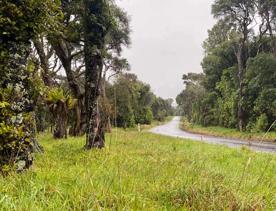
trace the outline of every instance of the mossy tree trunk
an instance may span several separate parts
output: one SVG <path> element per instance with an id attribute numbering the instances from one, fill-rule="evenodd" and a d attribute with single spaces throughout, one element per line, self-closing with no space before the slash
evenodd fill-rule
<path id="1" fill-rule="evenodd" d="M 84 21 L 84 25 L 85 31 L 84 35 L 85 41 L 84 54 L 85 52 L 85 95 L 86 117 L 86 149 L 97 148 L 104 148 L 104 134 L 103 125 L 101 121 L 99 109 L 98 104 L 98 99 L 100 95 L 100 89 L 102 77 L 103 65 L 103 54 L 105 46 L 105 37 L 107 33 L 109 21 L 109 15 L 107 1 L 101 0 L 83 0 L 85 8 Z"/>
<path id="2" fill-rule="evenodd" d="M 31 73 L 27 68 L 27 59 L 31 49 L 31 43 L 27 41 L 21 43 L 7 42 L 0 47 L 6 46 L 3 52 L 7 53 L 6 56 L 1 58 L 1 62 L 0 69 L 1 67 L 0 94 L 0 103 L 2 103 L 2 107 L 0 109 L 0 121 L 1 125 L 0 129 L 1 149 L 0 155 L 1 159 L 0 172 L 5 173 L 6 170 L 2 170 L 2 166 L 8 166 L 11 168 L 15 168 L 19 171 L 28 168 L 32 165 L 33 156 L 33 152 L 42 152 L 42 149 L 38 143 L 36 137 L 36 130 L 34 110 L 35 104 L 33 100 L 32 100 L 30 83 Z M 10 131 L 6 130 L 10 127 Z"/>

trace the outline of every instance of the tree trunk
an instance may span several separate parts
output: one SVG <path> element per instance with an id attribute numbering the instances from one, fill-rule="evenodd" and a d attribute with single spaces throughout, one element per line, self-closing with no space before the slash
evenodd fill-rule
<path id="1" fill-rule="evenodd" d="M 54 138 L 56 139 L 60 139 L 67 138 L 67 130 L 66 121 L 63 116 L 59 115 L 56 120 L 56 123 L 54 131 Z"/>
<path id="2" fill-rule="evenodd" d="M 100 95 L 101 77 L 102 79 L 103 61 L 102 52 L 105 46 L 104 45 L 106 32 L 105 25 L 105 18 L 104 10 L 106 6 L 106 2 L 103 0 L 83 0 L 85 8 L 84 19 L 84 26 L 85 30 L 84 34 L 85 42 L 84 50 L 85 58 L 85 95 L 86 117 L 86 142 L 85 149 L 99 148 L 103 148 L 105 143 L 103 126 L 101 122 L 98 105 L 98 99 Z"/>
<path id="3" fill-rule="evenodd" d="M 101 86 L 102 94 L 102 102 L 100 103 L 104 104 L 101 106 L 105 109 L 102 109 L 102 114 L 104 117 L 102 119 L 103 125 L 105 129 L 108 133 L 110 133 L 112 132 L 111 119 L 111 111 L 110 104 L 106 95 L 106 71 L 103 75 L 102 82 L 102 88 Z"/>
<path id="4" fill-rule="evenodd" d="M 51 87 L 53 84 L 53 80 L 52 80 L 50 75 L 49 74 L 49 62 L 48 60 L 50 59 L 51 55 L 46 55 L 44 51 L 44 48 L 43 41 L 41 41 L 42 37 L 41 39 L 37 38 L 32 40 L 34 41 L 33 42 L 38 54 L 40 61 L 40 65 L 43 71 L 42 72 L 42 78 L 45 85 Z"/>
<path id="5" fill-rule="evenodd" d="M 1 160 L 0 173 L 1 173 L 3 165 L 13 166 L 18 163 L 17 171 L 29 168 L 32 164 L 33 156 L 33 152 L 41 152 L 42 150 L 39 145 L 36 138 L 36 129 L 34 111 L 35 104 L 32 99 L 32 95 L 29 91 L 29 87 L 30 83 L 28 78 L 31 77 L 26 67 L 27 61 L 31 48 L 31 43 L 27 40 L 26 40 L 16 42 L 12 41 L 2 43 L 3 56 L 1 57 L 0 66 L 0 72 L 1 76 L 0 85 L 1 90 L 4 92 L 8 89 L 13 89 L 12 94 L 7 94 L 10 92 L 6 92 L 7 96 L 0 95 L 0 101 L 5 100 L 10 104 L 9 111 L 6 115 L 6 119 L 0 118 L 0 122 L 3 126 L 7 126 L 13 128 L 14 132 L 16 131 L 22 135 L 15 136 L 9 145 L 3 140 L 0 144 L 2 149 L 0 153 Z M 16 119 L 16 121 L 10 120 L 12 119 L 8 116 L 12 114 Z M 10 141 L 8 137 L 6 141 Z"/>
<path id="6" fill-rule="evenodd" d="M 272 40 L 271 39 L 272 49 L 272 53 L 275 57 L 276 55 L 276 40 L 274 35 L 272 25 L 271 27 L 271 22 L 270 15 L 268 10 L 265 11 L 266 20 L 267 28 L 269 32 L 269 35 Z"/>
<path id="7" fill-rule="evenodd" d="M 81 97 L 78 101 L 76 105 L 75 104 L 74 113 L 74 124 L 72 128 L 70 130 L 70 135 L 75 136 L 81 136 L 85 134 L 86 117 L 85 110 L 84 97 Z"/>
<path id="8" fill-rule="evenodd" d="M 74 136 L 80 136 L 81 134 L 81 113 L 82 111 L 81 106 L 79 100 L 78 101 L 77 105 L 75 105 L 75 110 L 74 108 L 75 115 L 74 124 L 73 126 L 71 135 Z"/>
<path id="9" fill-rule="evenodd" d="M 85 131 L 83 119 L 85 112 L 84 98 L 83 94 L 72 70 L 72 60 L 71 55 L 72 53 L 70 48 L 66 42 L 61 38 L 59 39 L 51 42 L 65 70 L 69 87 L 73 95 L 78 101 L 74 111 L 74 123 L 73 127 L 70 131 L 70 135 L 74 136 L 78 136 L 82 135 L 86 132 Z"/>
<path id="10" fill-rule="evenodd" d="M 31 141 L 32 142 L 33 152 L 38 153 L 43 153 L 44 151 L 43 147 L 41 146 L 37 140 L 36 136 L 37 134 L 37 128 L 36 123 L 37 125 L 36 118 L 36 113 L 35 111 L 30 113 L 33 125 L 31 126 L 32 130 Z"/>
<path id="11" fill-rule="evenodd" d="M 96 57 L 90 54 L 88 49 L 86 49 L 86 83 L 85 87 L 86 93 L 85 92 L 86 118 L 86 149 L 97 148 L 104 148 L 104 132 L 103 127 L 101 123 L 99 111 L 98 106 L 99 89 L 100 85 L 101 71 L 102 66 L 100 57 Z"/>
<path id="12" fill-rule="evenodd" d="M 112 133 L 112 129 L 111 118 L 109 114 L 106 119 L 106 125 L 105 123 L 104 127 L 107 132 L 108 133 Z"/>
<path id="13" fill-rule="evenodd" d="M 245 64 L 245 45 L 243 41 L 239 46 L 236 54 L 238 63 L 238 74 L 239 84 L 238 103 L 238 126 L 240 131 L 244 131 L 245 127 L 245 113 L 243 105 L 244 91 L 244 80 Z"/>
<path id="14" fill-rule="evenodd" d="M 66 105 L 63 104 L 63 102 L 58 102 L 57 104 L 57 108 L 55 112 L 56 115 L 55 120 L 54 138 L 57 139 L 67 138 L 67 120 L 68 112 L 67 110 Z"/>

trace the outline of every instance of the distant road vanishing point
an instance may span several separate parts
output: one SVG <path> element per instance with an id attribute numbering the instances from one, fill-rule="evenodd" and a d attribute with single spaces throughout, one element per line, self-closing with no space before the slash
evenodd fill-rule
<path id="1" fill-rule="evenodd" d="M 191 139 L 191 140 L 204 142 L 212 144 L 216 144 L 225 145 L 229 147 L 236 148 L 240 147 L 245 146 L 251 149 L 252 150 L 260 152 L 266 152 L 275 153 L 276 151 L 276 144 L 264 142 L 261 143 L 256 141 L 255 142 L 251 141 L 246 141 L 235 139 L 226 138 L 209 136 L 205 135 L 195 134 L 184 131 L 179 128 L 180 121 L 181 117 L 174 117 L 173 120 L 168 123 L 164 125 L 158 126 L 150 130 L 150 132 L 157 134 L 175 137 L 186 139 Z"/>

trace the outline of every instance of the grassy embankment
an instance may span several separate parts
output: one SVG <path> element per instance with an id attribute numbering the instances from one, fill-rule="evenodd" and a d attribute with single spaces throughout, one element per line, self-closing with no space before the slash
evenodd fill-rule
<path id="1" fill-rule="evenodd" d="M 182 118 L 180 127 L 184 130 L 192 133 L 196 133 L 204 135 L 217 136 L 221 137 L 238 139 L 256 141 L 276 142 L 276 132 L 270 132 L 266 134 L 267 133 L 261 132 L 241 132 L 235 129 L 226 128 L 215 126 L 205 127 L 187 122 L 184 117 Z"/>
<path id="2" fill-rule="evenodd" d="M 119 210 L 250 210 L 276 210 L 276 156 L 271 154 L 254 153 L 246 149 L 231 149 L 224 146 L 218 146 L 166 137 L 142 132 L 129 131 L 125 132 L 119 129 L 117 135 L 115 129 L 113 134 L 107 136 L 107 146 L 104 150 L 85 151 L 81 148 L 84 144 L 84 138 L 72 138 L 62 141 L 53 140 L 49 134 L 41 135 L 41 142 L 45 149 L 45 153 L 37 156 L 33 168 L 29 171 L 19 175 L 15 175 L 5 178 L 0 178 L 0 210 Z"/>

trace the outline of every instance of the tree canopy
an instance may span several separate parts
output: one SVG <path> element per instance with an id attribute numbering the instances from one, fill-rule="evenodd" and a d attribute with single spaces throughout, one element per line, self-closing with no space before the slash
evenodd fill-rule
<path id="1" fill-rule="evenodd" d="M 270 128 L 276 119 L 275 112 L 275 90 L 276 86 L 275 73 L 275 46 L 276 34 L 275 25 L 275 1 L 265 0 L 252 0 L 248 1 L 236 0 L 215 0 L 212 6 L 212 12 L 217 21 L 211 30 L 208 31 L 208 36 L 203 45 L 205 52 L 205 56 L 202 62 L 202 67 L 204 74 L 201 81 L 196 82 L 196 78 L 191 78 L 192 74 L 184 75 L 183 79 L 185 86 L 184 91 L 177 97 L 177 101 L 183 113 L 192 122 L 201 124 L 206 126 L 215 125 L 250 131 L 265 131 L 269 129 L 276 130 L 275 126 Z"/>

